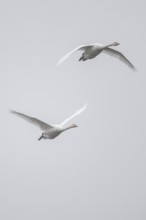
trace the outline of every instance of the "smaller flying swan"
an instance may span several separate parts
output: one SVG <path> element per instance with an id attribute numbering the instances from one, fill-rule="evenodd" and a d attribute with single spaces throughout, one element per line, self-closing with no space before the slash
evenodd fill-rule
<path id="1" fill-rule="evenodd" d="M 53 139 L 57 137 L 58 135 L 67 130 L 72 128 L 79 127 L 75 124 L 71 124 L 70 126 L 65 127 L 65 124 L 75 117 L 76 116 L 80 114 L 86 109 L 87 105 L 86 103 L 82 108 L 77 111 L 72 115 L 68 118 L 64 120 L 61 124 L 55 125 L 51 125 L 44 122 L 36 118 L 32 117 L 29 116 L 13 110 L 10 110 L 10 112 L 14 114 L 35 125 L 39 127 L 43 132 L 41 136 L 40 136 L 38 140 L 45 139 Z"/>
<path id="2" fill-rule="evenodd" d="M 103 52 L 118 59 L 124 63 L 130 68 L 134 71 L 136 71 L 136 69 L 132 63 L 120 52 L 116 50 L 109 48 L 109 47 L 113 46 L 117 46 L 120 44 L 116 42 L 114 42 L 114 43 L 106 45 L 105 46 L 101 44 L 97 43 L 92 44 L 88 45 L 82 45 L 76 48 L 61 58 L 57 64 L 58 65 L 59 65 L 64 62 L 67 58 L 77 51 L 83 51 L 82 55 L 79 60 L 80 61 L 86 61 L 86 60 L 94 58 L 102 52 Z"/>

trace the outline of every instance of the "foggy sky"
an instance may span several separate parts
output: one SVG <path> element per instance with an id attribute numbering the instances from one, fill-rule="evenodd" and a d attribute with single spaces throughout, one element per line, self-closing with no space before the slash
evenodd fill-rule
<path id="1" fill-rule="evenodd" d="M 145 41 L 146 37 L 145 24 L 146 17 L 145 10 L 145 2 L 125 0 L 121 1 L 103 1 L 64 0 L 60 1 L 28 0 L 24 1 L 12 0 L 1 1 L 0 14 L 0 25 L 1 29 L 0 40 L 0 95 L 1 105 L 0 128 L 1 132 L 0 145 L 0 219 L 5 220 L 34 220 L 83 220 L 95 219 L 106 220 L 146 220 L 145 206 L 146 192 L 146 179 L 145 175 L 146 157 L 146 142 L 145 138 L 146 126 L 146 119 L 145 114 L 146 110 L 145 97 L 146 91 L 145 52 Z M 123 53 L 136 67 L 139 72 L 134 72 L 121 62 L 105 54 L 100 55 L 94 59 L 84 62 L 78 62 L 81 53 L 77 52 L 59 66 L 55 66 L 59 59 L 65 54 L 79 45 L 97 42 L 107 44 L 115 41 L 120 42 L 119 46 L 115 48 Z M 84 113 L 73 119 L 71 123 L 76 123 L 79 127 L 65 132 L 53 140 L 37 140 L 41 133 L 38 128 L 9 113 L 8 109 L 12 109 L 37 118 L 51 124 L 58 124 L 88 102 L 88 107 Z"/>

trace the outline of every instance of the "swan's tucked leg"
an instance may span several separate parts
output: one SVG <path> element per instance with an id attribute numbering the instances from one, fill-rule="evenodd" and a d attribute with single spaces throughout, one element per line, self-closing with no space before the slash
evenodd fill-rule
<path id="1" fill-rule="evenodd" d="M 84 57 L 84 53 L 83 53 L 79 60 L 80 61 L 84 60 L 85 58 Z"/>
<path id="2" fill-rule="evenodd" d="M 79 61 L 81 61 L 83 58 L 84 57 L 80 57 Z"/>
<path id="3" fill-rule="evenodd" d="M 44 135 L 43 134 L 37 139 L 40 140 L 45 137 L 42 136 Z"/>
<path id="4" fill-rule="evenodd" d="M 83 61 L 86 61 L 88 59 L 83 58 Z"/>

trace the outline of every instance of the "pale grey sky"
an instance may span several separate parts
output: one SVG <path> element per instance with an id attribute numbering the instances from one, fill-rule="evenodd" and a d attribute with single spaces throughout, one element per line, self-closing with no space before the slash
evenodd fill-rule
<path id="1" fill-rule="evenodd" d="M 0 85 L 0 98 L 1 102 L 0 119 L 1 136 L 0 141 L 0 219 L 5 220 L 43 220 L 87 220 L 91 219 L 110 220 L 146 220 L 145 204 L 146 198 L 146 178 L 145 174 L 146 160 L 146 140 L 145 136 L 146 128 L 146 107 L 145 98 L 146 94 L 145 45 L 146 34 L 145 27 L 146 16 L 145 11 L 145 1 L 136 1 L 127 0 L 119 1 L 115 0 L 107 1 L 103 0 L 85 1 L 81 0 L 43 1 L 33 0 L 19 1 L 1 0 L 0 7 L 0 72 L 1 76 Z M 119 61 L 104 54 L 85 62 L 78 62 L 80 51 L 73 55 L 60 66 L 56 66 L 57 61 L 65 54 L 79 45 L 97 42 L 107 44 L 116 41 L 121 44 L 116 49 L 122 52 L 137 68 L 138 72 L 134 73 L 125 65 Z M 41 133 L 38 128 L 7 112 L 9 108 L 38 118 L 46 122 L 54 124 L 61 122 L 87 102 L 89 108 L 83 113 L 71 121 L 77 124 L 78 128 L 67 131 L 54 140 L 36 141 Z"/>

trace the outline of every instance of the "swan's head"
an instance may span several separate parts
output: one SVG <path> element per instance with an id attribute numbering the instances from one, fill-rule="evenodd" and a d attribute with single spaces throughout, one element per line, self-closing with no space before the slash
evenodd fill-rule
<path id="1" fill-rule="evenodd" d="M 70 128 L 73 128 L 78 127 L 76 124 L 71 124 Z"/>
<path id="2" fill-rule="evenodd" d="M 120 43 L 116 42 L 115 42 L 111 45 L 116 46 L 120 45 Z"/>

